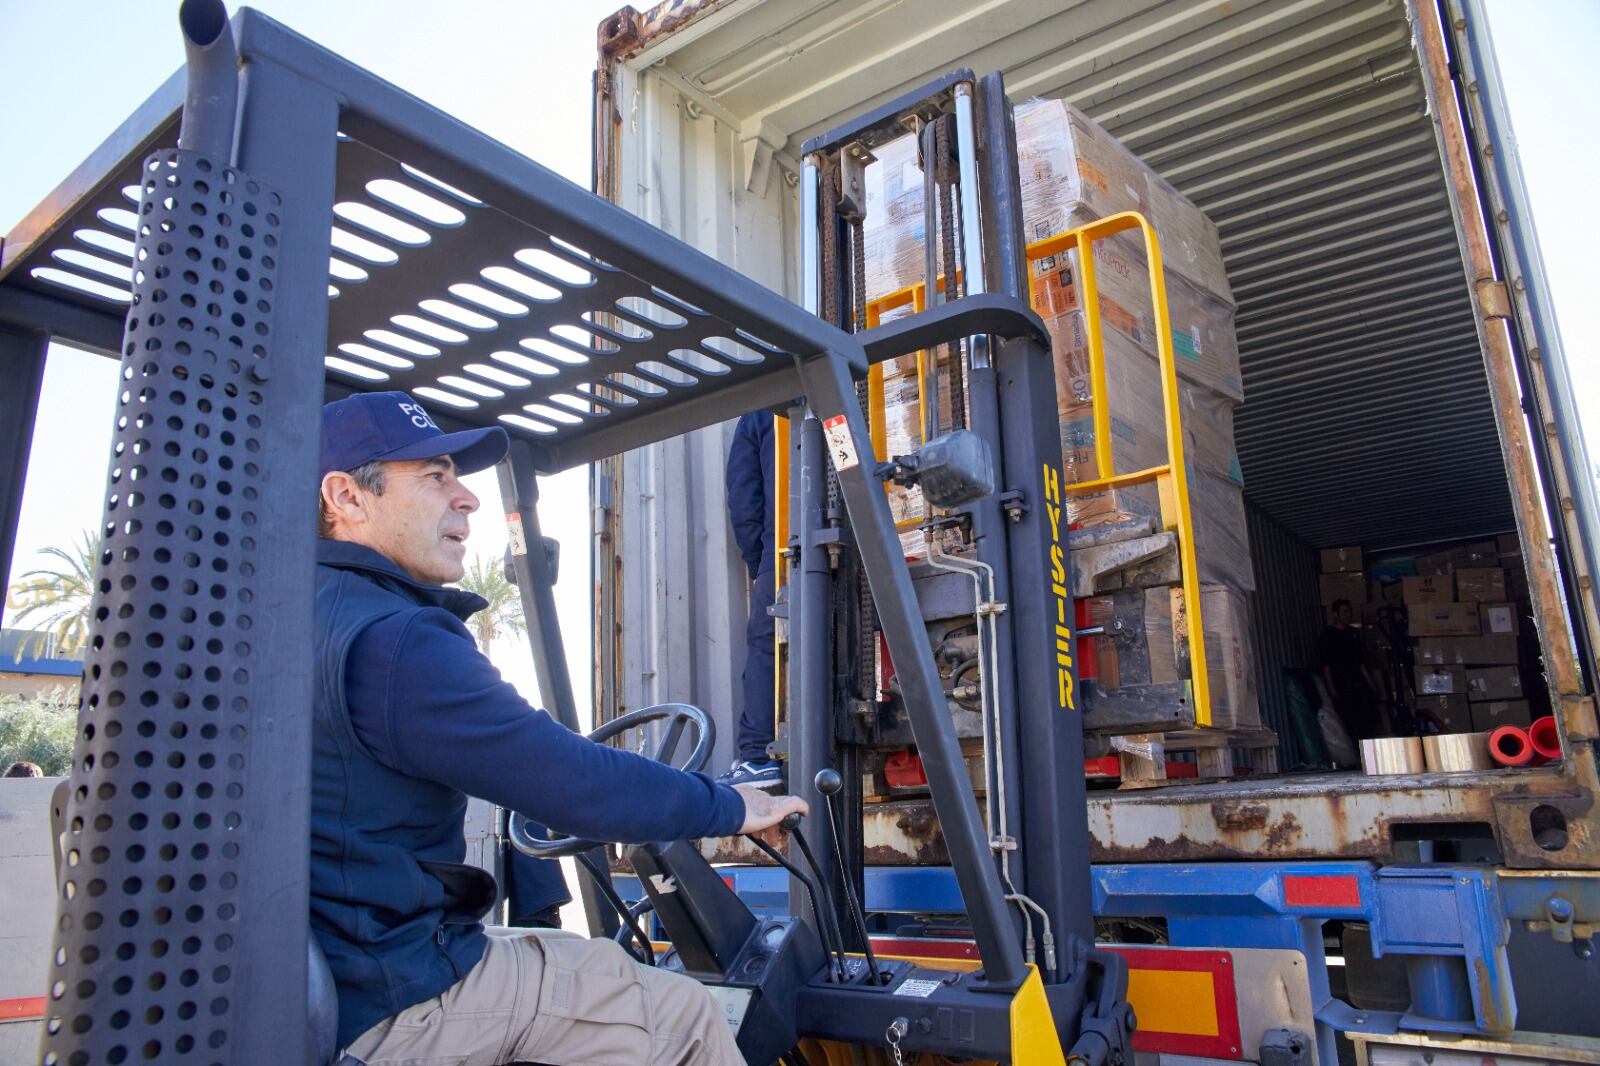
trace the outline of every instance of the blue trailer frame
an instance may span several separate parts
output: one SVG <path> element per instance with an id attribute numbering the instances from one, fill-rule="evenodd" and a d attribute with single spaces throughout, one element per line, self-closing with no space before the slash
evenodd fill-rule
<path id="1" fill-rule="evenodd" d="M 1170 947 L 1291 949 L 1304 955 L 1317 1024 L 1318 1062 L 1337 1064 L 1336 1033 L 1392 1034 L 1404 1030 L 1497 1037 L 1516 1031 L 1517 1004 L 1508 951 L 1513 922 L 1522 922 L 1581 952 L 1592 952 L 1591 938 L 1600 919 L 1600 872 L 1524 871 L 1468 864 L 1382 865 L 1358 862 L 1111 864 L 1092 867 L 1094 915 L 1165 919 Z M 1414 1002 L 1408 1012 L 1360 1010 L 1332 994 L 1322 926 L 1333 919 L 1368 923 L 1374 957 L 1403 956 Z M 865 880 L 865 909 L 872 914 L 960 915 L 961 897 L 949 868 L 930 866 L 868 867 Z M 756 912 L 787 913 L 789 876 L 774 866 L 720 867 L 742 899 Z M 640 895 L 635 878 L 619 875 L 616 886 L 623 895 Z"/>

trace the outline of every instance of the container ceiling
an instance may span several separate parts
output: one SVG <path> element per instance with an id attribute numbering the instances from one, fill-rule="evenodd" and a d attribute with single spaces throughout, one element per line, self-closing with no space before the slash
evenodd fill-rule
<path id="1" fill-rule="evenodd" d="M 1012 97 L 1061 96 L 1085 110 L 1203 208 L 1218 225 L 1236 301 L 1246 400 L 1236 416 L 1237 440 L 1249 499 L 1313 545 L 1395 546 L 1513 529 L 1510 498 L 1449 202 L 1404 3 L 1399 0 L 1168 0 L 1100 0 L 1064 5 L 1057 0 L 830 0 L 727 0 L 721 3 L 672 3 L 644 17 L 646 39 L 629 64 L 660 64 L 751 129 L 787 137 L 790 158 L 804 139 L 955 66 L 1004 70 Z"/>

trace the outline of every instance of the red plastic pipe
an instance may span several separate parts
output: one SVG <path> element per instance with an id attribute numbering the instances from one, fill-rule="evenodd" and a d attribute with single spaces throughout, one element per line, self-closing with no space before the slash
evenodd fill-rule
<path id="1" fill-rule="evenodd" d="M 1490 735 L 1489 746 L 1491 757 L 1502 766 L 1520 766 L 1527 765 L 1533 757 L 1534 749 L 1529 739 L 1528 732 L 1520 727 L 1509 725 L 1496 728 Z"/>
<path id="2" fill-rule="evenodd" d="M 1562 757 L 1559 736 L 1555 721 L 1552 715 L 1546 715 L 1534 721 L 1527 731 L 1528 740 L 1535 754 L 1546 760 L 1559 761 Z"/>

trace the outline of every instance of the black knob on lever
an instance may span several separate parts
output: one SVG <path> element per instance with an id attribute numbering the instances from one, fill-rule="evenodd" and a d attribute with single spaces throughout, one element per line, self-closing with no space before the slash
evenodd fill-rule
<path id="1" fill-rule="evenodd" d="M 782 830 L 792 833 L 799 829 L 801 822 L 802 816 L 800 812 L 791 812 L 780 821 L 779 826 Z"/>
<path id="2" fill-rule="evenodd" d="M 842 777 L 832 768 L 825 768 L 818 771 L 814 778 L 814 786 L 824 797 L 824 806 L 828 809 L 830 831 L 852 922 L 863 944 L 870 979 L 873 984 L 883 984 L 882 976 L 878 968 L 864 920 L 861 906 L 857 899 L 851 879 L 844 874 L 844 861 L 837 814 L 832 805 L 833 798 L 842 790 Z"/>

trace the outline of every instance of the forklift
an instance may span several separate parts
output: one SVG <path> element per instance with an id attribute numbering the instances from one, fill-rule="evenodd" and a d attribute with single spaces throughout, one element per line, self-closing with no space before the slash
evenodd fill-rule
<path id="1" fill-rule="evenodd" d="M 615 895 L 595 842 L 510 830 L 529 855 L 582 857 L 591 920 L 712 990 L 751 1064 L 848 1061 L 840 1045 L 888 1057 L 1121 1066 L 1132 1054 L 1127 962 L 1094 946 L 1073 602 L 1066 567 L 1061 461 L 1049 336 L 1028 305 L 1012 115 L 1000 78 L 958 71 L 807 144 L 800 192 L 805 234 L 798 306 L 247 8 L 230 20 L 219 0 L 185 0 L 179 14 L 189 61 L 6 240 L 0 266 L 0 402 L 29 432 L 46 346 L 52 337 L 118 356 L 123 366 L 74 768 L 56 800 L 61 888 L 41 1055 L 43 1063 L 333 1061 L 330 991 L 306 918 L 315 456 L 322 402 L 357 390 L 404 389 L 428 402 L 443 429 L 501 425 L 513 441 L 499 474 L 542 695 L 552 715 L 577 727 L 553 595 L 556 557 L 539 530 L 537 478 L 765 408 L 787 426 L 792 527 L 787 547 L 788 780 L 816 813 L 766 856 L 791 874 L 788 914 L 756 916 L 690 841 L 632 846 L 624 853 L 647 897 L 631 907 Z M 861 757 L 883 742 L 915 744 L 975 946 L 976 966 L 873 954 L 862 912 Z M 941 241 L 929 240 L 930 307 L 867 329 L 862 264 L 863 173 L 875 144 L 910 133 L 920 137 Z M 874 366 L 917 352 L 940 352 L 952 404 L 929 416 L 922 446 L 907 455 L 878 456 L 867 414 Z M 973 618 L 984 788 L 973 788 L 927 621 L 954 608 Z M 713 745 L 713 724 L 699 708 L 671 704 L 616 715 L 591 735 L 601 742 L 646 725 L 658 731 L 657 758 L 702 767 Z M 928 561 L 912 573 L 884 490 L 891 481 L 923 493 Z M 329 275 L 331 232 L 354 234 L 370 254 L 356 272 Z M 22 482 L 13 472 L 0 489 L 13 525 Z M 660 953 L 639 922 L 648 910 L 670 947 Z"/>

